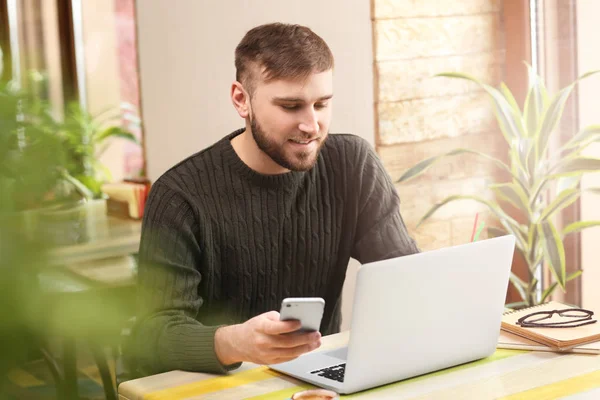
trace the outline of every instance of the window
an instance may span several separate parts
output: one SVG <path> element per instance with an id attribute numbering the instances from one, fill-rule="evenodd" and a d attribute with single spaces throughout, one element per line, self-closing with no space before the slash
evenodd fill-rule
<path id="1" fill-rule="evenodd" d="M 140 109 L 135 19 L 135 0 L 0 0 L 0 44 L 5 54 L 4 60 L 5 78 L 12 78 L 31 91 L 42 100 L 49 102 L 55 115 L 61 119 L 69 103 L 75 102 L 92 115 L 96 115 L 108 109 L 118 109 L 127 104 L 122 122 L 141 142 L 142 135 L 141 125 L 133 122 L 131 116 L 138 114 Z M 144 160 L 142 147 L 130 142 L 114 141 L 103 153 L 101 160 L 111 172 L 113 180 L 144 175 Z"/>

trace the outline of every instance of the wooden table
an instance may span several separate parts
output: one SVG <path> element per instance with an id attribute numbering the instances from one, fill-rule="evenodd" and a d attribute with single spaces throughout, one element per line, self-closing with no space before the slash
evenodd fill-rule
<path id="1" fill-rule="evenodd" d="M 116 399 L 116 389 L 113 384 L 103 346 L 112 346 L 118 339 L 121 328 L 126 320 L 134 314 L 136 269 L 132 254 L 138 253 L 141 231 L 141 221 L 108 217 L 97 220 L 89 241 L 84 243 L 60 247 L 53 250 L 50 259 L 52 264 L 39 273 L 38 278 L 43 292 L 47 297 L 48 316 L 52 316 L 47 323 L 47 333 L 62 337 L 63 349 L 62 362 L 58 363 L 50 353 L 47 354 L 49 365 L 57 381 L 60 397 L 77 398 L 76 339 L 88 344 L 98 366 L 107 399 Z M 91 318 L 72 314 L 73 304 L 77 305 L 77 310 L 89 310 L 89 315 L 96 316 Z M 75 337 L 68 331 L 75 326 L 78 333 L 85 332 L 84 337 Z M 99 309 L 103 312 L 99 315 L 110 316 L 109 321 L 97 317 Z M 68 327 L 62 327 L 67 320 Z"/>
<path id="2" fill-rule="evenodd" d="M 478 399 L 533 400 L 567 398 L 572 399 L 600 399 L 600 355 L 579 355 L 544 352 L 530 352 L 498 349 L 492 356 L 485 359 L 384 386 L 341 398 L 380 399 Z M 276 400 L 288 399 L 294 393 L 312 386 L 273 371 L 265 367 L 245 362 L 241 368 L 226 376 L 217 376 L 208 374 L 173 371 L 125 382 L 119 386 L 119 400 L 203 399 L 253 399 Z M 318 351 L 346 344 L 349 336 L 347 332 L 323 338 L 323 346 Z"/>
<path id="3" fill-rule="evenodd" d="M 100 221 L 96 221 L 95 229 L 91 232 L 91 236 L 90 240 L 84 243 L 67 246 L 63 246 L 56 249 L 51 254 L 52 258 L 56 263 L 65 264 L 126 255 L 138 252 L 141 233 L 141 221 L 129 219 L 123 219 L 109 216 Z"/>

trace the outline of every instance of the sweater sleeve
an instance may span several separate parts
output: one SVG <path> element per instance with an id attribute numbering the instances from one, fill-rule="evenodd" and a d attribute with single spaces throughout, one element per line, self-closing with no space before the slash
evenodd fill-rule
<path id="1" fill-rule="evenodd" d="M 201 261 L 202 250 L 198 240 L 198 218 L 194 207 L 182 192 L 170 188 L 159 181 L 153 185 L 147 204 L 143 221 L 139 257 L 138 289 L 138 314 L 136 324 L 132 332 L 131 344 L 133 352 L 130 356 L 138 374 L 147 375 L 178 369 L 190 371 L 220 373 L 239 367 L 240 363 L 225 367 L 218 361 L 214 347 L 214 336 L 218 326 L 207 326 L 196 320 L 202 300 L 199 294 L 199 285 L 202 278 L 198 266 Z"/>
<path id="2" fill-rule="evenodd" d="M 370 262 L 416 253 L 420 251 L 414 240 L 409 234 L 400 212 L 400 199 L 389 175 L 385 170 L 378 156 L 368 143 L 364 142 L 360 154 L 362 170 L 358 175 L 357 188 L 359 194 L 357 222 L 355 240 L 351 256 L 363 264 Z"/>

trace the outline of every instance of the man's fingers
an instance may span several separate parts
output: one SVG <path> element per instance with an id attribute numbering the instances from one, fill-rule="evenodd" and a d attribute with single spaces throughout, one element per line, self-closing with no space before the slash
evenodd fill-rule
<path id="1" fill-rule="evenodd" d="M 313 332 L 309 333 L 301 333 L 289 335 L 280 335 L 273 337 L 274 347 L 279 348 L 291 348 L 303 345 L 308 344 L 314 343 L 320 340 L 321 336 L 320 332 Z"/>
<path id="2" fill-rule="evenodd" d="M 277 364 L 294 360 L 294 359 L 298 357 L 289 357 L 285 358 L 286 357 L 282 358 L 278 358 L 273 360 L 269 363 L 267 364 Z"/>
<path id="3" fill-rule="evenodd" d="M 292 359 L 296 358 L 301 355 L 316 349 L 316 348 L 320 347 L 320 342 L 315 342 L 313 343 L 305 344 L 297 347 L 289 348 L 276 349 L 278 357 Z"/>
<path id="4" fill-rule="evenodd" d="M 275 321 L 279 321 L 280 319 L 280 313 L 276 311 L 270 311 L 265 313 L 264 312 L 263 316 L 270 320 Z"/>
<path id="5" fill-rule="evenodd" d="M 301 328 L 301 324 L 300 321 L 294 320 L 285 321 L 273 320 L 268 317 L 263 319 L 262 318 L 261 330 L 265 333 L 269 335 L 277 335 L 285 333 L 293 332 Z"/>
<path id="6" fill-rule="evenodd" d="M 278 334 L 293 332 L 301 328 L 301 322 L 293 320 L 287 321 L 280 321 L 280 313 L 276 311 L 271 311 L 266 313 L 262 314 L 261 325 L 261 330 L 265 333 L 271 335 L 280 335 Z"/>

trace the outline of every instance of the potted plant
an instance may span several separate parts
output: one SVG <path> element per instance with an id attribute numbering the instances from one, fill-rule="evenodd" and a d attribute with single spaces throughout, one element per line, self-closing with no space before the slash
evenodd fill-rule
<path id="1" fill-rule="evenodd" d="M 39 229 L 48 231 L 48 239 L 62 245 L 86 241 L 96 230 L 98 225 L 106 222 L 106 200 L 101 190 L 102 181 L 110 178 L 109 172 L 99 161 L 100 154 L 111 138 L 119 137 L 137 142 L 135 136 L 121 126 L 123 120 L 129 121 L 130 127 L 140 123 L 130 108 L 125 116 L 118 110 L 112 109 L 94 117 L 76 105 L 69 106 L 63 119 L 56 119 L 49 104 L 41 100 L 30 92 L 19 89 L 15 82 L 0 82 L 0 188 L 0 201 L 5 207 L 21 214 L 31 230 Z M 31 83 L 33 89 L 40 81 Z M 37 167 L 45 164 L 43 170 Z M 40 75 L 30 74 L 30 78 Z"/>
<path id="2" fill-rule="evenodd" d="M 126 103 L 121 104 L 120 108 L 112 107 L 96 115 L 92 115 L 81 107 L 79 103 L 71 103 L 67 108 L 64 121 L 57 126 L 57 131 L 62 140 L 69 157 L 67 168 L 70 174 L 85 185 L 96 199 L 104 197 L 101 188 L 102 183 L 111 179 L 111 172 L 101 163 L 100 158 L 110 143 L 112 139 L 118 138 L 123 139 L 139 144 L 137 138 L 129 131 L 134 128 L 139 128 L 140 121 L 134 107 Z M 127 122 L 127 127 L 123 127 L 123 121 Z"/>
<path id="3" fill-rule="evenodd" d="M 62 221 L 69 215 L 79 215 L 86 199 L 91 198 L 91 192 L 80 182 L 70 175 L 64 166 L 68 157 L 59 136 L 43 128 L 35 114 L 35 102 L 27 92 L 18 88 L 13 82 L 0 82 L 0 184 L 1 194 L 0 203 L 5 211 L 11 211 L 15 218 L 20 219 L 30 232 L 41 229 L 49 234 L 48 240 L 55 240 L 59 243 L 68 242 L 76 242 L 85 240 L 85 227 L 79 218 L 71 218 L 74 226 L 68 226 L 64 223 L 49 225 L 45 219 L 61 215 L 57 222 Z"/>
<path id="4" fill-rule="evenodd" d="M 462 154 L 471 154 L 484 158 L 507 174 L 509 181 L 497 183 L 489 186 L 495 197 L 491 199 L 473 195 L 452 195 L 431 207 L 420 220 L 417 226 L 429 218 L 441 207 L 450 202 L 467 199 L 484 204 L 498 220 L 503 229 L 488 228 L 492 235 L 513 234 L 516 238 L 516 247 L 526 261 L 529 276 L 523 280 L 511 271 L 510 280 L 520 295 L 521 301 L 508 305 L 512 307 L 530 306 L 545 302 L 558 286 L 565 292 L 566 283 L 580 275 L 582 270 L 567 275 L 563 240 L 565 236 L 593 226 L 600 225 L 600 221 L 578 221 L 570 224 L 559 231 L 553 221 L 555 215 L 578 199 L 582 193 L 579 184 L 584 173 L 600 171 L 600 159 L 583 156 L 583 150 L 592 143 L 600 141 L 600 125 L 589 126 L 581 130 L 555 152 L 549 153 L 549 145 L 551 137 L 561 119 L 565 104 L 574 87 L 579 81 L 600 71 L 586 73 L 550 98 L 541 78 L 528 66 L 530 87 L 522 111 L 518 105 L 512 93 L 503 82 L 498 89 L 485 84 L 466 74 L 450 72 L 440 74 L 436 76 L 471 80 L 481 86 L 491 98 L 499 127 L 508 145 L 508 164 L 479 151 L 461 148 L 422 161 L 408 170 L 399 178 L 398 182 L 405 182 L 418 176 L 434 164 L 447 157 Z M 554 279 L 553 283 L 544 288 L 541 296 L 537 297 L 538 273 L 545 267 L 549 268 Z M 510 207 L 518 209 L 522 216 L 523 223 L 518 222 L 509 212 Z M 597 193 L 600 189 L 587 189 Z"/>
<path id="5" fill-rule="evenodd" d="M 67 106 L 64 120 L 60 121 L 55 119 L 46 109 L 41 115 L 43 127 L 58 136 L 66 153 L 65 170 L 67 177 L 71 177 L 70 183 L 75 185 L 79 182 L 88 192 L 85 203 L 84 211 L 89 229 L 90 236 L 107 222 L 106 217 L 107 211 L 106 196 L 102 191 L 102 184 L 111 180 L 111 174 L 108 168 L 101 163 L 100 158 L 112 139 L 118 138 L 123 139 L 139 144 L 137 139 L 130 129 L 139 127 L 140 122 L 135 109 L 130 105 L 123 103 L 120 108 L 113 107 L 98 114 L 94 115 L 83 109 L 79 103 L 72 103 Z"/>

